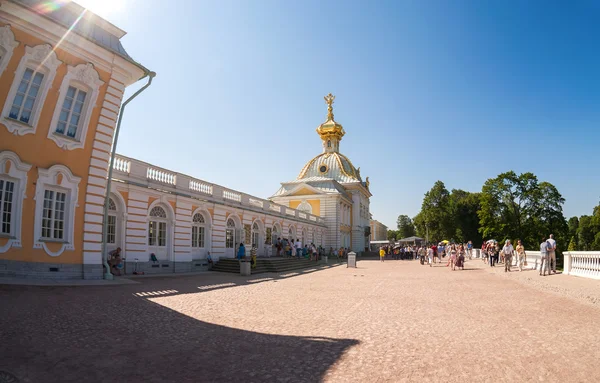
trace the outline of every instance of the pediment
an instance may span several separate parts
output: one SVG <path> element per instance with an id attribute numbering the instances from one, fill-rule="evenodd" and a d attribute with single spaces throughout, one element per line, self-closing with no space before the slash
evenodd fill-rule
<path id="1" fill-rule="evenodd" d="M 300 183 L 287 192 L 279 196 L 302 196 L 320 194 L 326 194 L 321 190 L 310 185 L 305 183 Z"/>

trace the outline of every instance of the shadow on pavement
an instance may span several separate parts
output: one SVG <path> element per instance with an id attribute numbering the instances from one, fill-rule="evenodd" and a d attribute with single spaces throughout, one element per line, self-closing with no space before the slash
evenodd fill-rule
<path id="1" fill-rule="evenodd" d="M 241 281 L 235 279 L 240 276 L 200 276 L 142 280 L 140 285 L 73 287 L 0 286 L 0 305 L 3 311 L 0 321 L 2 335 L 0 345 L 0 370 L 12 373 L 22 382 L 194 382 L 237 381 L 252 382 L 281 380 L 293 382 L 322 380 L 326 372 L 348 348 L 358 344 L 358 340 L 264 334 L 200 321 L 155 303 L 138 294 L 144 290 L 155 292 L 150 298 L 170 290 L 171 294 L 196 293 L 226 286 L 270 282 L 256 280 L 269 277 L 264 274 Z"/>

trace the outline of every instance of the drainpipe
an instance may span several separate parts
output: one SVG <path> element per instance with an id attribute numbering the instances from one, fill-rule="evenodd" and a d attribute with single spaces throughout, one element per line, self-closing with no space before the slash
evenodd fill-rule
<path id="1" fill-rule="evenodd" d="M 117 144 L 123 115 L 126 105 L 151 85 L 153 79 L 157 73 L 150 71 L 143 77 L 148 77 L 148 83 L 136 92 L 123 103 L 121 107 L 115 132 L 114 140 L 111 152 L 106 189 L 103 217 L 103 225 L 102 258 L 102 262 L 105 268 L 104 275 L 104 279 L 111 280 L 114 278 L 110 271 L 110 267 L 108 264 L 107 243 L 108 235 L 107 231 L 108 223 L 108 209 L 112 180 L 113 168 L 116 152 Z"/>

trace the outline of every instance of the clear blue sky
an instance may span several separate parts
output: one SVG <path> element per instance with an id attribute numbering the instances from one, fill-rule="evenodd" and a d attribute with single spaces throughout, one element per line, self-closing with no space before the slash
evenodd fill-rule
<path id="1" fill-rule="evenodd" d="M 424 195 L 438 178 L 451 188 L 479 191 L 485 180 L 507 170 L 535 173 L 542 180 L 554 183 L 566 199 L 565 216 L 590 214 L 600 198 L 598 142 L 600 135 L 600 2 L 596 1 L 306 1 L 198 1 L 87 0 L 79 1 L 129 33 L 122 40 L 131 56 L 159 74 L 150 88 L 127 107 L 117 152 L 261 197 L 268 197 L 278 189 L 280 182 L 294 179 L 304 164 L 322 150 L 315 129 L 327 116 L 323 96 L 330 92 L 336 95 L 334 114 L 347 131 L 340 148 L 371 182 L 373 217 L 394 228 L 398 214 L 416 215 Z"/>

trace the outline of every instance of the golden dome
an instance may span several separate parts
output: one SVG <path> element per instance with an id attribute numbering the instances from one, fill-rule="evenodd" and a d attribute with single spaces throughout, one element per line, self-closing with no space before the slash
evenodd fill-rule
<path id="1" fill-rule="evenodd" d="M 316 130 L 319 135 L 320 135 L 321 139 L 326 140 L 331 138 L 335 138 L 339 141 L 345 134 L 345 132 L 342 125 L 338 123 L 334 120 L 333 110 L 332 105 L 335 98 L 330 92 L 328 95 L 324 97 L 325 100 L 328 106 L 328 114 L 326 122 L 322 123 Z"/>
<path id="2" fill-rule="evenodd" d="M 355 168 L 351 161 L 347 157 L 340 153 L 334 152 L 329 153 L 323 153 L 315 157 L 304 166 L 297 178 L 297 180 L 306 180 L 329 179 L 335 180 L 341 183 L 362 182 L 359 169 Z"/>

